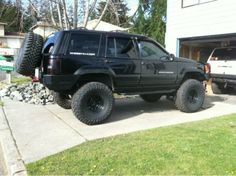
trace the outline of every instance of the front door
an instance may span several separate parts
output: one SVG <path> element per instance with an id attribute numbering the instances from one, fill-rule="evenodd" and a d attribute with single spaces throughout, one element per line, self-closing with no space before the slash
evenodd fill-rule
<path id="1" fill-rule="evenodd" d="M 174 86 L 177 78 L 177 62 L 173 59 L 175 58 L 170 58 L 169 54 L 160 46 L 156 43 L 152 41 L 144 40 L 146 41 L 139 41 L 139 48 L 141 60 L 141 74 L 140 85 L 144 87 L 164 87 L 166 88 Z"/>

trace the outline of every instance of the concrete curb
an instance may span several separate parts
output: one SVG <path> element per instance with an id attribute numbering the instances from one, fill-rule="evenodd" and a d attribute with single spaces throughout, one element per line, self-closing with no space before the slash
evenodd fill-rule
<path id="1" fill-rule="evenodd" d="M 5 115 L 4 107 L 1 107 L 0 110 L 0 148 L 2 149 L 1 153 L 2 153 L 0 160 L 4 162 L 4 174 L 12 176 L 27 176 L 26 168 L 23 160 L 22 159 L 18 149 L 13 135 L 12 134 L 9 124 Z"/>

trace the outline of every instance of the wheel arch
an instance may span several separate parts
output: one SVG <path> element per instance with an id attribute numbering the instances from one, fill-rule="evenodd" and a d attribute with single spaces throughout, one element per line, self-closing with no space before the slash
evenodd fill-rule
<path id="1" fill-rule="evenodd" d="M 181 84 L 188 79 L 194 79 L 200 81 L 204 81 L 205 79 L 204 73 L 199 71 L 188 71 L 187 73 L 186 71 L 181 82 Z"/>
<path id="2" fill-rule="evenodd" d="M 98 73 L 85 73 L 79 76 L 78 80 L 77 81 L 77 85 L 76 87 L 78 88 L 89 82 L 98 82 L 102 83 L 106 85 L 112 90 L 114 90 L 114 85 L 113 81 L 112 76 L 106 73 L 102 73 L 100 72 Z"/>

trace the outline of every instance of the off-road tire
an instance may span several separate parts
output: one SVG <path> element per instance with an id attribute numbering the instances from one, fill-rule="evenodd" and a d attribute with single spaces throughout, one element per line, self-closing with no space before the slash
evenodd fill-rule
<path id="1" fill-rule="evenodd" d="M 110 115 L 112 111 L 114 100 L 112 92 L 105 84 L 97 82 L 90 82 L 81 87 L 73 96 L 72 99 L 72 110 L 75 116 L 82 122 L 88 125 L 92 125 L 99 124 L 106 120 Z"/>
<path id="2" fill-rule="evenodd" d="M 27 33 L 19 51 L 17 57 L 15 65 L 16 69 L 16 72 L 26 76 L 33 76 L 35 71 L 35 68 L 40 65 L 42 57 L 41 55 L 43 43 L 43 37 L 39 35 L 32 32 L 28 32 L 30 33 Z"/>
<path id="3" fill-rule="evenodd" d="M 211 83 L 212 92 L 215 94 L 222 94 L 226 92 L 226 90 L 222 90 L 224 89 L 220 87 L 220 85 L 214 82 Z"/>
<path id="4" fill-rule="evenodd" d="M 160 94 L 141 94 L 140 96 L 145 102 L 152 103 L 156 102 L 160 99 L 162 95 Z"/>
<path id="5" fill-rule="evenodd" d="M 182 83 L 176 94 L 175 103 L 176 107 L 181 111 L 189 113 L 198 111 L 202 106 L 204 102 L 205 96 L 205 92 L 203 84 L 200 81 L 192 79 L 189 79 Z"/>
<path id="6" fill-rule="evenodd" d="M 54 101 L 61 107 L 65 109 L 71 109 L 71 99 L 69 95 L 64 94 L 57 92 L 53 92 Z"/>

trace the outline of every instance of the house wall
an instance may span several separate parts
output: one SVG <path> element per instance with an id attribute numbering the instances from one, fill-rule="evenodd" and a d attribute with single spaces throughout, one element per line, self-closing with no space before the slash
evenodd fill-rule
<path id="1" fill-rule="evenodd" d="M 21 46 L 22 40 L 23 42 L 24 37 L 18 36 L 0 36 L 0 41 L 2 45 L 7 47 L 15 49 L 19 49 Z"/>
<path id="2" fill-rule="evenodd" d="M 40 26 L 36 27 L 33 31 L 33 32 L 42 36 L 45 38 L 54 32 L 57 31 L 55 28 L 44 26 Z"/>
<path id="3" fill-rule="evenodd" d="M 1 25 L 0 23 L 0 36 L 4 36 L 4 25 Z"/>
<path id="4" fill-rule="evenodd" d="M 236 0 L 217 0 L 210 2 L 192 6 L 188 7 L 182 8 L 182 0 L 167 0 L 167 22 L 166 37 L 165 41 L 166 47 L 169 52 L 174 53 L 178 55 L 178 39 L 183 38 L 203 36 L 216 35 L 225 34 L 236 33 Z"/>

